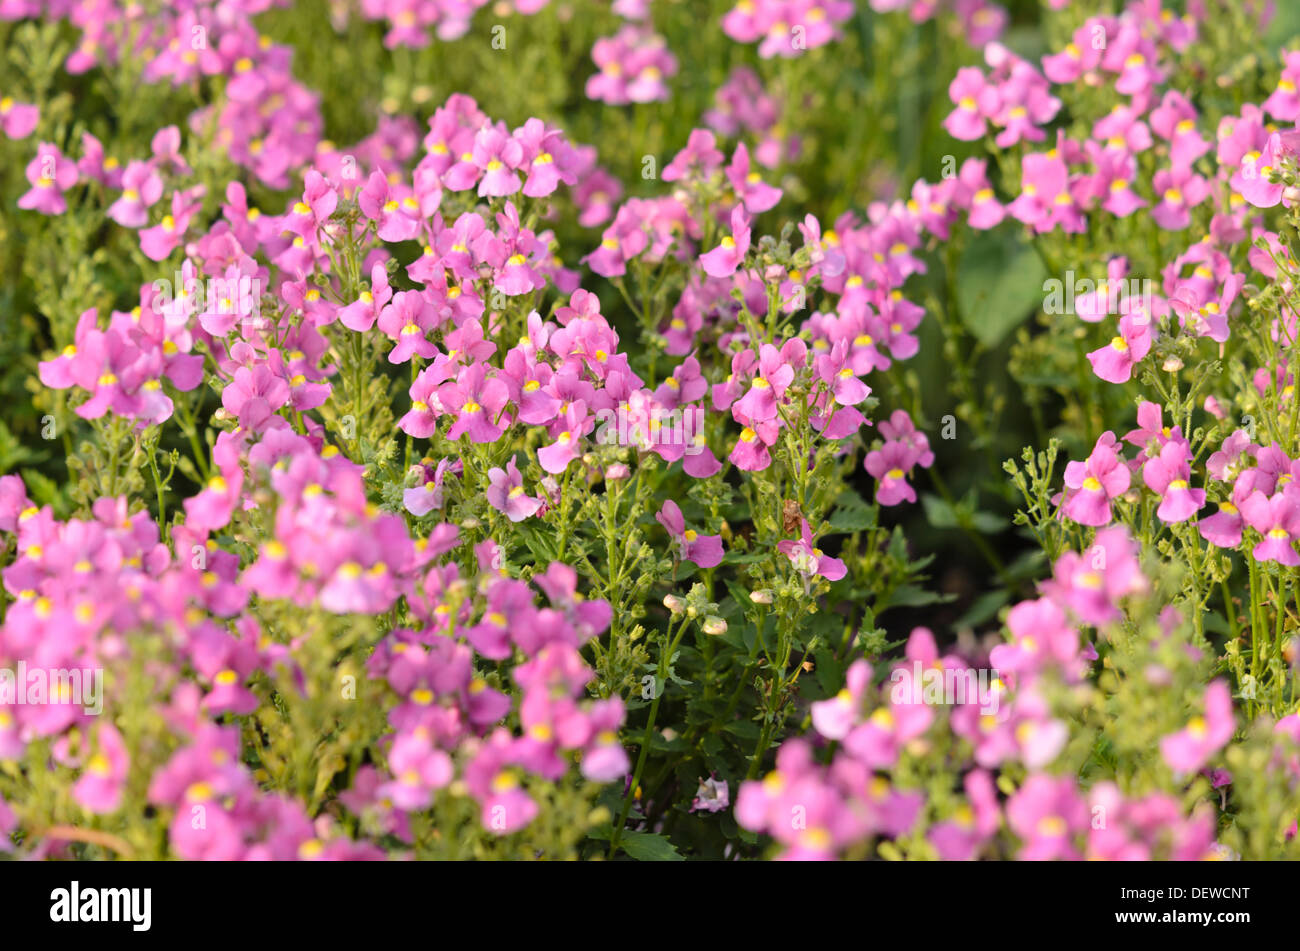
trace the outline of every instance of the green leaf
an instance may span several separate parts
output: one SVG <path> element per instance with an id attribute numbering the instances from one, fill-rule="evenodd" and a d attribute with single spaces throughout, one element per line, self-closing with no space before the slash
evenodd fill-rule
<path id="1" fill-rule="evenodd" d="M 666 837 L 658 834 L 630 831 L 624 831 L 619 838 L 620 847 L 631 857 L 639 861 L 684 861 L 685 859 Z"/>
<path id="2" fill-rule="evenodd" d="M 723 726 L 723 731 L 731 734 L 737 737 L 743 741 L 756 741 L 761 731 L 757 724 L 752 721 L 746 720 L 734 720 Z"/>
<path id="3" fill-rule="evenodd" d="M 932 527 L 939 529 L 952 529 L 957 528 L 959 524 L 956 512 L 947 501 L 933 494 L 923 493 L 921 499 L 927 519 Z"/>
<path id="4" fill-rule="evenodd" d="M 58 509 L 61 493 L 59 485 L 39 472 L 29 469 L 24 469 L 21 473 L 29 495 L 33 501 L 41 505 L 48 504 Z"/>
<path id="5" fill-rule="evenodd" d="M 828 519 L 834 533 L 850 533 L 866 530 L 875 526 L 876 520 L 873 510 L 863 499 L 854 492 L 849 491 L 844 493 L 838 498 L 836 507 Z"/>
<path id="6" fill-rule="evenodd" d="M 977 626 L 992 618 L 996 613 L 1010 598 L 1010 593 L 1004 590 L 998 589 L 984 593 L 978 597 L 961 617 L 957 619 L 953 626 L 957 628 L 968 626 L 973 627 Z"/>
<path id="7" fill-rule="evenodd" d="M 941 594 L 927 590 L 915 585 L 902 585 L 895 590 L 887 600 L 887 607 L 920 607 L 932 604 L 949 602 L 955 599 L 955 594 Z M 883 611 L 885 607 L 878 607 L 877 612 Z"/>
<path id="8" fill-rule="evenodd" d="M 1014 231 L 1000 229 L 977 236 L 965 251 L 958 265 L 956 279 L 956 295 L 962 321 L 975 338 L 987 347 L 994 348 L 1042 302 L 1046 272 L 1036 252 Z"/>

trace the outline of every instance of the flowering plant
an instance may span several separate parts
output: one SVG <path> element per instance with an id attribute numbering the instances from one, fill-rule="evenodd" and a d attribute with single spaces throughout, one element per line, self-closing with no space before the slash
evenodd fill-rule
<path id="1" fill-rule="evenodd" d="M 1300 800 L 1300 403 L 1295 394 L 1300 208 L 1300 52 L 1241 54 L 1216 19 L 1251 37 L 1287 28 L 1266 2 L 1133 0 L 1115 14 L 1051 0 L 1024 39 L 987 0 L 747 0 L 707 3 L 708 17 L 669 1 L 196 0 L 174 3 L 0 2 L 3 180 L 7 412 L 0 434 L 0 851 L 31 857 L 238 859 L 523 858 L 1296 858 Z"/>

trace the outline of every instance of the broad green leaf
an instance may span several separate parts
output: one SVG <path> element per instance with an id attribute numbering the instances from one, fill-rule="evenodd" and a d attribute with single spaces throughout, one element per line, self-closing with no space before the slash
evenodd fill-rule
<path id="1" fill-rule="evenodd" d="M 1035 250 L 1013 232 L 985 232 L 975 238 L 963 255 L 957 269 L 956 290 L 962 321 L 975 338 L 989 348 L 995 347 L 1042 302 L 1046 272 Z"/>

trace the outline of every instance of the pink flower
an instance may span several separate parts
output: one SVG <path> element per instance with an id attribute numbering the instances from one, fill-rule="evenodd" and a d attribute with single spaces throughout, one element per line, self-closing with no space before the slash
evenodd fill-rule
<path id="1" fill-rule="evenodd" d="M 506 515 L 513 522 L 519 522 L 535 514 L 542 505 L 542 500 L 526 496 L 522 476 L 516 466 L 513 454 L 504 471 L 498 467 L 491 468 L 488 473 L 490 485 L 486 493 L 489 504 Z"/>
<path id="2" fill-rule="evenodd" d="M 731 163 L 724 172 L 738 199 L 742 201 L 749 215 L 758 215 L 775 207 L 782 197 L 782 190 L 763 182 L 757 172 L 751 172 L 748 150 L 742 141 L 737 147 Z"/>
<path id="3" fill-rule="evenodd" d="M 702 255 L 699 260 L 704 272 L 713 278 L 730 277 L 743 262 L 750 246 L 750 231 L 748 219 L 742 206 L 738 205 L 731 213 L 731 225 L 732 233 L 723 237 L 718 247 Z"/>
<path id="4" fill-rule="evenodd" d="M 510 419 L 503 417 L 503 411 L 509 400 L 509 393 L 505 383 L 497 376 L 487 377 L 483 363 L 476 363 L 463 369 L 454 384 L 447 384 L 439 390 L 439 399 L 447 412 L 456 414 L 456 419 L 445 438 L 454 441 L 467 432 L 472 443 L 487 443 L 497 441 Z"/>
<path id="5" fill-rule="evenodd" d="M 473 163 L 483 173 L 477 192 L 480 197 L 501 197 L 511 195 L 519 191 L 523 184 L 517 171 L 524 162 L 524 149 L 521 143 L 502 129 L 488 124 L 482 128 L 476 136 L 471 154 Z"/>
<path id="6" fill-rule="evenodd" d="M 124 227 L 139 228 L 148 222 L 147 210 L 161 198 L 165 184 L 152 164 L 133 160 L 127 166 L 121 180 L 122 194 L 108 209 L 107 216 Z"/>
<path id="7" fill-rule="evenodd" d="M 1150 352 L 1152 345 L 1152 329 L 1150 316 L 1141 311 L 1123 314 L 1119 321 L 1119 334 L 1112 338 L 1109 345 L 1086 354 L 1095 374 L 1104 381 L 1117 384 L 1128 382 L 1132 375 L 1133 367 Z"/>
<path id="8" fill-rule="evenodd" d="M 1295 553 L 1294 542 L 1300 535 L 1300 504 L 1294 491 L 1290 490 L 1277 493 L 1270 498 L 1260 491 L 1256 490 L 1240 504 L 1241 515 L 1247 524 L 1261 534 L 1264 538 L 1253 548 L 1252 555 L 1257 561 L 1273 561 L 1289 567 L 1300 566 L 1300 554 Z"/>
<path id="9" fill-rule="evenodd" d="M 1076 29 L 1066 47 L 1058 54 L 1044 56 L 1042 60 L 1043 73 L 1052 83 L 1064 85 L 1076 82 L 1083 74 L 1094 70 L 1099 66 L 1105 38 L 1104 30 L 1100 35 L 1102 42 L 1100 50 L 1095 39 L 1097 37 L 1095 21 L 1090 21 Z"/>
<path id="10" fill-rule="evenodd" d="M 40 112 L 38 107 L 30 104 L 17 103 L 10 97 L 6 96 L 0 99 L 0 128 L 7 138 L 15 140 L 25 138 L 33 132 L 39 122 Z"/>
<path id="11" fill-rule="evenodd" d="M 705 779 L 701 779 L 691 806 L 691 812 L 703 811 L 711 813 L 722 812 L 730 807 L 730 795 L 729 786 L 726 780 L 718 780 L 714 775 Z"/>
<path id="12" fill-rule="evenodd" d="M 1236 728 L 1231 696 L 1227 686 L 1222 680 L 1216 680 L 1207 686 L 1204 697 L 1205 715 L 1193 717 L 1184 729 L 1160 739 L 1160 751 L 1165 761 L 1178 776 L 1185 776 L 1202 768 L 1210 758 L 1232 738 Z"/>
<path id="13" fill-rule="evenodd" d="M 583 402 L 579 401 L 570 405 L 562 420 L 557 422 L 561 429 L 553 443 L 538 450 L 537 455 L 539 463 L 545 471 L 554 475 L 562 473 L 574 459 L 580 455 L 581 438 L 592 428 L 592 421 Z"/>
<path id="14" fill-rule="evenodd" d="M 802 527 L 801 539 L 794 540 L 783 540 L 778 543 L 778 550 L 789 558 L 796 571 L 803 576 L 806 582 L 819 575 L 833 582 L 842 579 L 848 573 L 844 561 L 827 555 L 815 546 L 809 523 L 806 519 L 801 519 Z"/>
<path id="15" fill-rule="evenodd" d="M 1300 80 L 1300 54 L 1295 51 L 1284 52 L 1284 66 L 1277 87 L 1261 106 L 1273 118 L 1281 122 L 1294 122 L 1300 118 L 1300 95 L 1297 91 L 1297 84 Z"/>
<path id="16" fill-rule="evenodd" d="M 1158 455 L 1149 458 L 1143 466 L 1143 478 L 1147 487 L 1163 497 L 1156 516 L 1166 523 L 1177 523 L 1187 520 L 1205 505 L 1206 492 L 1202 489 L 1193 489 L 1189 486 L 1191 454 L 1190 446 L 1185 441 L 1172 439 L 1161 448 Z"/>
<path id="17" fill-rule="evenodd" d="M 969 805 L 959 805 L 953 818 L 935 824 L 928 833 L 928 838 L 944 861 L 968 861 L 974 859 L 983 845 L 993 836 L 1000 824 L 1001 816 L 997 794 L 991 774 L 983 769 L 975 769 L 966 774 L 963 783 Z"/>
<path id="18" fill-rule="evenodd" d="M 109 722 L 101 725 L 96 736 L 97 748 L 87 761 L 82 776 L 73 787 L 72 793 L 75 800 L 87 811 L 98 814 L 106 814 L 116 811 L 119 807 L 126 782 L 130 759 L 126 746 L 118 730 Z"/>
<path id="19" fill-rule="evenodd" d="M 677 548 L 680 558 L 694 563 L 702 568 L 712 568 L 721 562 L 723 557 L 723 549 L 720 535 L 702 536 L 693 530 L 685 528 L 684 518 L 678 505 L 670 499 L 665 501 L 661 509 L 655 517 L 668 533 Z"/>
<path id="20" fill-rule="evenodd" d="M 999 672 L 1027 675 L 1051 668 L 1063 671 L 1073 680 L 1079 675 L 1079 634 L 1069 623 L 1062 609 L 1050 598 L 1019 602 L 1009 612 L 1006 621 L 1012 639 L 991 649 L 988 662 Z"/>
<path id="21" fill-rule="evenodd" d="M 768 448 L 770 444 L 760 437 L 756 429 L 746 426 L 742 431 L 728 458 L 738 468 L 744 471 L 762 471 L 770 465 L 771 457 Z"/>
<path id="22" fill-rule="evenodd" d="M 42 142 L 38 147 L 37 156 L 26 166 L 26 178 L 33 187 L 17 200 L 18 207 L 27 210 L 35 210 L 48 215 L 63 214 L 68 208 L 63 194 L 77 184 L 79 174 L 75 162 L 63 156 L 57 147 L 50 143 Z"/>
<path id="23" fill-rule="evenodd" d="M 1281 201 L 1284 189 L 1283 185 L 1270 180 L 1281 159 L 1282 146 L 1280 134 L 1273 132 L 1262 151 L 1253 150 L 1243 155 L 1240 172 L 1234 178 L 1234 186 L 1251 205 L 1262 208 L 1272 208 Z"/>
<path id="24" fill-rule="evenodd" d="M 1067 490 L 1062 509 L 1065 516 L 1080 524 L 1092 526 L 1108 525 L 1112 518 L 1110 501 L 1121 496 L 1129 489 L 1131 478 L 1130 472 L 1119 451 L 1118 441 L 1112 432 L 1107 431 L 1098 440 L 1086 462 L 1073 461 L 1066 465 L 1064 480 Z"/>
<path id="25" fill-rule="evenodd" d="M 1080 855 L 1074 843 L 1075 838 L 1089 827 L 1089 815 L 1086 802 L 1078 793 L 1075 780 L 1072 776 L 1053 777 L 1042 774 L 1031 775 L 1006 804 L 1007 824 L 1023 843 L 1018 858 L 1029 861 L 1054 860 L 1078 860 Z"/>
<path id="26" fill-rule="evenodd" d="M 965 141 L 977 140 L 984 135 L 987 121 L 999 111 L 1000 99 L 996 88 L 988 84 L 981 70 L 976 67 L 964 67 L 958 70 L 948 89 L 950 99 L 957 107 L 943 120 L 944 127 L 954 138 Z"/>
<path id="27" fill-rule="evenodd" d="M 455 772 L 448 754 L 432 746 L 429 730 L 417 727 L 413 733 L 399 735 L 394 741 L 388 756 L 389 767 L 394 779 L 380 788 L 379 795 L 404 811 L 419 811 L 428 808 L 432 801 L 433 792 L 449 784 Z"/>
<path id="28" fill-rule="evenodd" d="M 1191 223 L 1190 209 L 1202 203 L 1209 196 L 1209 185 L 1203 177 L 1193 172 L 1190 166 L 1175 165 L 1172 169 L 1164 169 L 1157 172 L 1153 180 L 1154 189 L 1162 200 L 1152 209 L 1151 216 L 1159 226 L 1168 230 L 1182 230 Z"/>
<path id="29" fill-rule="evenodd" d="M 1069 551 L 1063 553 L 1054 566 L 1052 580 L 1043 585 L 1043 592 L 1071 611 L 1082 623 L 1098 626 L 1114 621 L 1121 616 L 1120 603 L 1124 597 L 1145 592 L 1149 586 L 1138 561 L 1138 546 L 1122 524 L 1098 530 L 1092 545 L 1080 553 Z"/>
<path id="30" fill-rule="evenodd" d="M 388 356 L 389 363 L 398 364 L 409 361 L 413 355 L 426 359 L 434 357 L 439 351 L 433 342 L 427 338 L 428 332 L 441 324 L 445 318 L 424 293 L 419 291 L 400 291 L 395 294 L 389 304 L 378 314 L 378 328 L 397 343 Z"/>
<path id="31" fill-rule="evenodd" d="M 600 71 L 588 79 L 585 89 L 588 98 L 612 105 L 622 105 L 633 102 L 642 103 L 667 99 L 670 93 L 664 79 L 676 74 L 678 66 L 676 59 L 668 50 L 664 39 L 647 28 L 633 24 L 626 24 L 612 37 L 602 37 L 593 44 L 592 59 Z"/>
<path id="32" fill-rule="evenodd" d="M 722 166 L 724 155 L 717 147 L 716 135 L 710 130 L 697 128 L 692 130 L 688 137 L 687 145 L 674 156 L 669 165 L 664 168 L 662 176 L 663 180 L 670 183 L 689 178 L 707 180 L 714 171 Z"/>
<path id="33" fill-rule="evenodd" d="M 412 194 L 403 194 L 406 189 L 393 186 L 382 172 L 374 171 L 356 197 L 358 206 L 365 217 L 377 223 L 377 235 L 382 241 L 395 242 L 410 240 L 418 234 L 422 218 L 418 199 Z M 303 217 L 312 214 L 309 204 Z"/>
<path id="34" fill-rule="evenodd" d="M 392 291 L 389 285 L 385 265 L 377 262 L 372 268 L 370 286 L 369 290 L 362 291 L 357 301 L 343 307 L 339 312 L 339 320 L 345 327 L 358 332 L 368 331 L 374 324 L 378 316 L 392 298 Z"/>

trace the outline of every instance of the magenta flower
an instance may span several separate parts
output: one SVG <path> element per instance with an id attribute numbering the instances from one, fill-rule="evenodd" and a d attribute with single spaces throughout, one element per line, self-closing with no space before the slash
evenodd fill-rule
<path id="1" fill-rule="evenodd" d="M 161 198 L 165 184 L 152 164 L 133 160 L 127 166 L 121 180 L 122 195 L 108 208 L 107 216 L 125 228 L 142 228 L 148 221 L 148 209 Z"/>
<path id="2" fill-rule="evenodd" d="M 1160 749 L 1163 758 L 1176 775 L 1183 776 L 1200 770 L 1214 754 L 1232 738 L 1236 728 L 1231 696 L 1227 686 L 1222 680 L 1216 680 L 1207 686 L 1204 697 L 1205 709 L 1204 716 L 1194 716 L 1183 730 L 1161 738 Z"/>
<path id="3" fill-rule="evenodd" d="M 1119 332 L 1107 346 L 1088 353 L 1087 357 L 1096 375 L 1107 382 L 1119 384 L 1128 382 L 1132 375 L 1133 369 L 1150 351 L 1152 346 L 1152 329 L 1150 316 L 1143 312 L 1125 313 L 1119 320 Z"/>
<path id="4" fill-rule="evenodd" d="M 814 729 L 825 738 L 832 740 L 843 740 L 861 719 L 863 700 L 871 684 L 871 666 L 866 660 L 860 659 L 853 662 L 847 671 L 845 687 L 834 696 L 826 700 L 814 702 L 809 706 Z"/>
<path id="5" fill-rule="evenodd" d="M 725 169 L 726 177 L 737 197 L 743 203 L 749 215 L 758 215 L 775 207 L 782 197 L 782 190 L 763 182 L 758 172 L 751 171 L 749 153 L 743 142 L 737 146 L 731 163 Z"/>
<path id="6" fill-rule="evenodd" d="M 404 193 L 405 189 L 393 186 L 382 172 L 374 171 L 356 197 L 358 206 L 366 218 L 377 223 L 377 235 L 382 241 L 395 242 L 410 240 L 419 233 L 422 217 L 418 199 L 412 194 Z M 314 217 L 311 207 L 307 204 L 307 211 L 298 218 Z"/>
<path id="7" fill-rule="evenodd" d="M 1031 775 L 1006 804 L 1007 824 L 1023 843 L 1018 858 L 1029 861 L 1054 860 L 1059 859 L 1078 860 L 1080 855 L 1074 843 L 1076 837 L 1089 827 L 1089 814 L 1085 800 L 1077 792 L 1075 779 L 1071 776 L 1053 777 L 1042 774 Z"/>
<path id="8" fill-rule="evenodd" d="M 510 419 L 502 417 L 503 411 L 509 400 L 509 393 L 505 383 L 496 376 L 487 377 L 484 364 L 477 363 L 463 369 L 455 382 L 444 386 L 439 391 L 439 398 L 446 411 L 457 416 L 445 438 L 455 441 L 463 434 L 468 434 L 472 443 L 487 443 L 497 441 Z"/>
<path id="9" fill-rule="evenodd" d="M 1294 543 L 1300 536 L 1300 502 L 1294 489 L 1295 483 L 1290 483 L 1287 489 L 1270 497 L 1257 490 L 1251 493 L 1240 505 L 1241 514 L 1245 522 L 1264 537 L 1252 550 L 1252 557 L 1261 562 L 1273 561 L 1290 568 L 1300 565 L 1300 557 L 1295 550 Z"/>
<path id="10" fill-rule="evenodd" d="M 427 338 L 428 332 L 441 324 L 444 319 L 439 311 L 424 293 L 419 291 L 398 291 L 378 315 L 378 328 L 397 344 L 389 353 L 388 360 L 394 364 L 406 363 L 413 355 L 429 360 L 438 353 L 437 346 Z"/>
<path id="11" fill-rule="evenodd" d="M 394 779 L 380 788 L 379 794 L 400 809 L 407 811 L 420 811 L 430 806 L 434 792 L 450 783 L 454 774 L 454 768 L 447 754 L 431 745 L 431 738 L 428 729 L 418 728 L 412 733 L 398 735 L 388 755 L 389 768 Z"/>
<path id="12" fill-rule="evenodd" d="M 560 429 L 553 443 L 536 451 L 539 463 L 545 471 L 554 475 L 562 473 L 574 459 L 580 457 L 582 437 L 593 427 L 592 419 L 583 402 L 579 401 L 569 405 L 562 418 L 555 423 Z"/>
<path id="13" fill-rule="evenodd" d="M 471 154 L 473 163 L 482 173 L 477 192 L 480 197 L 499 197 L 511 195 L 519 191 L 523 184 L 517 171 L 524 162 L 524 146 L 503 129 L 487 124 L 476 136 Z"/>
<path id="14" fill-rule="evenodd" d="M 701 779 L 691 806 L 691 812 L 703 811 L 713 813 L 724 811 L 730 806 L 730 795 L 729 786 L 726 780 L 719 780 L 713 775 L 709 777 Z"/>
<path id="15" fill-rule="evenodd" d="M 680 558 L 694 563 L 701 568 L 713 568 L 721 562 L 724 554 L 720 535 L 708 536 L 699 535 L 696 531 L 686 528 L 683 515 L 677 504 L 670 499 L 665 501 L 655 518 L 665 529 L 676 546 Z"/>
<path id="16" fill-rule="evenodd" d="M 832 582 L 842 579 L 848 573 L 844 561 L 827 555 L 815 546 L 809 523 L 806 519 L 802 519 L 802 534 L 800 539 L 778 541 L 778 550 L 789 558 L 796 571 L 803 577 L 806 583 L 818 574 Z"/>
<path id="17" fill-rule="evenodd" d="M 592 59 L 600 71 L 587 80 L 586 97 L 613 105 L 622 105 L 633 102 L 643 103 L 667 99 L 670 93 L 664 80 L 676 74 L 678 65 L 662 37 L 646 28 L 633 24 L 625 24 L 615 36 L 599 38 L 592 47 Z"/>
<path id="18" fill-rule="evenodd" d="M 25 138 L 35 130 L 40 118 L 40 111 L 36 105 L 17 103 L 10 97 L 6 96 L 0 99 L 0 129 L 8 139 L 15 140 Z"/>
<path id="19" fill-rule="evenodd" d="M 1131 474 L 1119 450 L 1118 440 L 1109 430 L 1098 439 L 1091 454 L 1085 462 L 1073 461 L 1066 465 L 1064 480 L 1067 490 L 1062 507 L 1063 514 L 1077 523 L 1092 526 L 1107 525 L 1112 520 L 1111 501 L 1129 490 Z"/>
<path id="20" fill-rule="evenodd" d="M 712 277 L 723 278 L 731 276 L 743 262 L 750 246 L 750 231 L 748 219 L 742 206 L 738 205 L 731 213 L 731 225 L 732 233 L 723 237 L 718 247 L 701 255 L 700 263 L 705 273 Z"/>
<path id="21" fill-rule="evenodd" d="M 1261 208 L 1275 207 L 1282 199 L 1285 186 L 1270 180 L 1282 157 L 1282 141 L 1280 135 L 1274 131 L 1269 137 L 1262 151 L 1251 150 L 1242 157 L 1241 169 L 1233 181 L 1240 193 L 1251 205 Z"/>
<path id="22" fill-rule="evenodd" d="M 392 298 L 392 291 L 389 285 L 385 266 L 381 262 L 372 266 L 370 288 L 361 292 L 358 300 L 345 306 L 339 311 L 338 319 L 345 327 L 358 332 L 368 331 L 374 324 L 379 315 Z"/>
<path id="23" fill-rule="evenodd" d="M 1148 458 L 1142 469 L 1144 481 L 1149 488 L 1161 496 L 1162 500 L 1156 516 L 1166 523 L 1177 523 L 1187 520 L 1205 505 L 1206 492 L 1202 489 L 1191 489 L 1189 482 L 1191 473 L 1190 466 L 1192 455 L 1187 441 L 1170 439 L 1160 450 L 1159 454 Z"/>
<path id="24" fill-rule="evenodd" d="M 1169 230 L 1182 230 L 1190 224 L 1190 210 L 1203 202 L 1209 196 L 1209 185 L 1203 177 L 1197 174 L 1188 166 L 1175 165 L 1172 169 L 1163 169 L 1154 174 L 1153 187 L 1162 200 L 1152 209 L 1151 216 L 1160 227 Z"/>
<path id="25" fill-rule="evenodd" d="M 944 127 L 954 138 L 965 141 L 971 141 L 983 137 L 988 122 L 1000 109 L 1000 98 L 995 87 L 988 84 L 981 70 L 976 67 L 964 67 L 958 70 L 948 89 L 950 99 L 957 107 L 943 120 Z"/>
<path id="26" fill-rule="evenodd" d="M 1035 600 L 1018 602 L 1009 612 L 1006 623 L 1011 635 L 1010 642 L 995 646 L 989 654 L 989 663 L 1000 673 L 1030 675 L 1051 667 L 1065 672 L 1070 679 L 1077 679 L 1080 673 L 1079 632 L 1070 625 L 1065 614 L 1055 601 L 1049 598 L 1040 598 Z"/>
<path id="27" fill-rule="evenodd" d="M 795 374 L 794 369 L 779 350 L 774 345 L 764 343 L 760 349 L 759 365 L 746 394 L 732 406 L 733 415 L 738 422 L 752 426 L 776 419 L 779 406 Z"/>
<path id="28" fill-rule="evenodd" d="M 110 723 L 103 723 L 96 734 L 97 749 L 86 762 L 84 772 L 72 789 L 73 798 L 87 811 L 97 814 L 114 813 L 119 807 L 126 782 L 130 761 L 129 754 L 120 732 Z"/>
<path id="29" fill-rule="evenodd" d="M 491 468 L 488 473 L 490 485 L 486 493 L 489 504 L 506 515 L 513 522 L 519 522 L 534 515 L 542 505 L 542 500 L 526 496 L 522 477 L 515 463 L 513 454 L 504 471 L 498 467 Z"/>
<path id="30" fill-rule="evenodd" d="M 18 199 L 17 206 L 25 210 L 35 210 L 48 215 L 61 215 L 68 209 L 63 193 L 76 186 L 79 176 L 76 163 L 65 157 L 54 144 L 42 142 L 38 147 L 37 156 L 26 166 L 26 177 L 32 188 Z"/>

